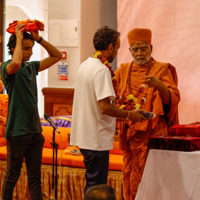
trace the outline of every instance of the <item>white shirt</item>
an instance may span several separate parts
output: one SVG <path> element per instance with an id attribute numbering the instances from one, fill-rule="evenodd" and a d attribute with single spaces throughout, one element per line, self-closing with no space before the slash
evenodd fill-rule
<path id="1" fill-rule="evenodd" d="M 70 139 L 70 145 L 75 145 L 80 147 L 78 148 L 93 150 L 109 150 L 113 148 L 113 144 L 114 136 L 115 131 L 116 119 L 107 115 L 100 113 L 100 107 L 98 101 L 109 97 L 111 102 L 113 101 L 116 96 L 113 87 L 110 70 L 103 64 L 102 64 L 100 60 L 96 58 L 89 57 L 87 60 L 82 63 L 78 71 L 76 81 L 74 97 L 73 103 L 72 118 L 72 123 Z"/>

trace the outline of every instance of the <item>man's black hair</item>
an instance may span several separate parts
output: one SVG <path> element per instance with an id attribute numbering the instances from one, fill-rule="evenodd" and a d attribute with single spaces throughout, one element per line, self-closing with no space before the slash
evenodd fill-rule
<path id="1" fill-rule="evenodd" d="M 94 35 L 93 40 L 94 47 L 97 51 L 100 50 L 106 50 L 108 46 L 109 46 L 112 42 L 114 47 L 115 46 L 118 38 L 120 35 L 120 33 L 107 26 L 103 26 L 102 28 L 98 29 Z"/>
<path id="2" fill-rule="evenodd" d="M 86 192 L 84 198 L 84 200 L 116 200 L 115 193 L 114 189 L 110 186 L 105 184 L 98 184 L 100 185 L 95 185 L 89 188 Z"/>
<path id="3" fill-rule="evenodd" d="M 16 44 L 16 35 L 11 35 L 9 38 L 9 40 L 7 46 L 9 50 L 9 52 L 8 50 L 9 55 L 13 55 L 13 50 L 12 52 L 11 48 L 15 48 Z M 26 32 L 23 32 L 23 39 L 29 39 L 33 41 L 34 44 L 34 40 L 30 34 Z"/>

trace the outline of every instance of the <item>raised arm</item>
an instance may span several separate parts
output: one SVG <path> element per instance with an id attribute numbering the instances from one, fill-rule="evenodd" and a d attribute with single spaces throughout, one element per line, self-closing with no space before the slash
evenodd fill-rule
<path id="1" fill-rule="evenodd" d="M 23 57 L 22 46 L 23 36 L 23 32 L 25 28 L 25 25 L 20 24 L 22 25 L 17 25 L 15 28 L 16 41 L 16 45 L 15 48 L 12 49 L 13 53 L 11 62 L 7 65 L 6 70 L 8 75 L 14 74 L 14 73 L 20 69 L 22 62 Z"/>
<path id="2" fill-rule="evenodd" d="M 31 32 L 31 34 L 34 40 L 39 43 L 45 48 L 49 55 L 50 56 L 40 61 L 40 64 L 39 71 L 42 71 L 50 67 L 57 62 L 62 58 L 62 53 L 54 46 L 45 40 L 40 36 L 39 35 L 38 31 L 34 32 Z"/>

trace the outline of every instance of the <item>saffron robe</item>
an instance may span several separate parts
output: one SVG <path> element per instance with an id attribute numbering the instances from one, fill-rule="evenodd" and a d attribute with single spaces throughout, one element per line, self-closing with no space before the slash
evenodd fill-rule
<path id="1" fill-rule="evenodd" d="M 158 62 L 152 58 L 152 61 L 142 66 L 137 65 L 134 62 L 130 63 L 124 63 L 116 70 L 115 75 L 116 75 L 118 92 L 121 97 L 121 105 L 128 94 L 137 95 L 140 85 L 146 75 L 152 75 L 156 77 L 162 81 L 168 89 L 170 94 L 171 100 L 170 105 L 163 105 L 161 97 L 156 89 L 147 85 L 143 93 L 147 94 L 146 98 L 146 102 L 141 109 L 152 112 L 156 114 L 156 118 L 142 122 L 134 123 L 130 121 L 126 122 L 122 121 L 117 122 L 117 126 L 120 130 L 120 136 L 119 134 L 120 143 L 120 147 L 123 151 L 123 157 L 124 165 L 122 170 L 123 172 L 123 180 L 125 196 L 127 200 L 134 200 L 136 195 L 137 189 L 141 180 L 142 175 L 144 168 L 149 149 L 148 146 L 148 141 L 151 136 L 164 135 L 162 136 L 168 135 L 168 127 L 175 124 L 178 124 L 178 104 L 180 100 L 180 93 L 177 87 L 177 76 L 175 68 L 171 64 L 167 63 L 162 63 Z"/>

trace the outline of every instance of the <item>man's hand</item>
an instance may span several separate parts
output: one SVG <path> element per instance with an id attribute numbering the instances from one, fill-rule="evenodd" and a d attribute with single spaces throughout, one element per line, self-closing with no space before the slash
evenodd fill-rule
<path id="1" fill-rule="evenodd" d="M 7 65 L 6 70 L 8 75 L 14 74 L 15 73 L 20 69 L 23 59 L 23 51 L 22 42 L 24 37 L 23 35 L 25 28 L 25 24 L 20 24 L 16 25 L 15 29 L 16 43 L 15 47 L 11 47 L 11 50 L 13 53 L 11 62 Z"/>
<path id="2" fill-rule="evenodd" d="M 160 95 L 162 99 L 163 104 L 169 105 L 171 101 L 171 98 L 170 93 L 168 89 L 162 81 L 155 77 L 151 75 L 149 75 L 145 77 L 145 78 L 146 85 L 147 83 L 149 87 L 154 87 L 158 90 Z"/>
<path id="3" fill-rule="evenodd" d="M 148 119 L 143 116 L 142 113 L 143 112 L 145 111 L 138 109 L 140 110 L 133 110 L 128 112 L 128 120 L 130 120 L 134 122 L 142 122 L 148 120 Z"/>
<path id="4" fill-rule="evenodd" d="M 15 29 L 15 33 L 17 40 L 21 40 L 22 42 L 23 38 L 23 34 L 25 27 L 25 25 L 23 24 L 20 24 L 16 25 Z"/>
<path id="5" fill-rule="evenodd" d="M 155 87 L 157 90 L 159 86 L 163 84 L 159 79 L 151 75 L 149 75 L 145 77 L 145 83 L 150 87 Z"/>
<path id="6" fill-rule="evenodd" d="M 37 41 L 41 38 L 40 37 L 38 29 L 37 31 L 32 31 L 30 32 L 32 37 L 35 41 Z"/>

